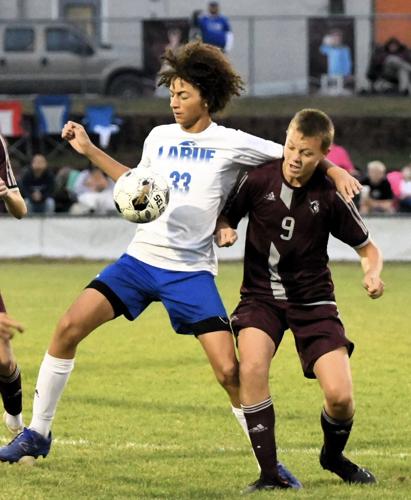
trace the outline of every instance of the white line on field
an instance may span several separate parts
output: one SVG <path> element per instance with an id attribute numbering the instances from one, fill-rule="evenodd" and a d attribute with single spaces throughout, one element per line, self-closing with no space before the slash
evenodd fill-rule
<path id="1" fill-rule="evenodd" d="M 177 444 L 161 444 L 130 442 L 117 442 L 107 445 L 106 442 L 95 442 L 81 438 L 77 440 L 71 439 L 67 439 L 53 438 L 53 445 L 63 446 L 84 447 L 123 450 L 130 449 L 156 451 L 182 451 L 187 450 L 185 446 Z M 350 455 L 364 456 L 389 457 L 406 458 L 411 456 L 410 452 L 400 452 L 396 453 L 370 448 L 356 449 L 348 451 Z M 320 450 L 317 448 L 278 448 L 278 453 L 291 454 L 295 454 L 318 455 Z M 246 449 L 243 447 L 213 447 L 216 452 L 242 452 Z M 6 443 L 9 441 L 5 438 L 0 438 L 0 443 Z M 210 446 L 209 451 L 214 450 Z"/>

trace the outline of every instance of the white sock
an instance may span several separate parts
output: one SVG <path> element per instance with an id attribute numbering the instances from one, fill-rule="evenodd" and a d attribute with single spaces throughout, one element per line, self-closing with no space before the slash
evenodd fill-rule
<path id="1" fill-rule="evenodd" d="M 40 368 L 35 391 L 33 406 L 33 415 L 29 428 L 34 430 L 45 437 L 48 437 L 58 402 L 60 398 L 70 374 L 74 366 L 74 359 L 62 359 L 56 358 L 46 353 Z"/>
<path id="2" fill-rule="evenodd" d="M 232 412 L 243 430 L 248 440 L 249 441 L 251 440 L 250 439 L 246 420 L 244 414 L 243 409 L 232 406 Z"/>
<path id="3" fill-rule="evenodd" d="M 245 418 L 244 413 L 242 408 L 237 408 L 233 406 L 232 407 L 232 412 L 240 425 L 242 428 L 249 442 L 251 442 L 250 440 L 247 423 Z M 252 449 L 253 454 L 255 459 L 256 459 L 257 465 L 258 470 L 261 471 L 260 465 L 259 465 L 254 453 L 254 450 Z"/>

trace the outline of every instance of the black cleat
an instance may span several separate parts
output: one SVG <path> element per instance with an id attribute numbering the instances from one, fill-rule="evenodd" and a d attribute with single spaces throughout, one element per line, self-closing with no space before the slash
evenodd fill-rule
<path id="1" fill-rule="evenodd" d="M 302 485 L 298 479 L 282 464 L 278 462 L 277 466 L 278 470 L 277 476 L 272 478 L 264 478 L 262 474 L 258 480 L 248 485 L 246 489 L 242 491 L 242 494 L 251 494 L 257 491 L 273 490 L 280 489 L 298 489 L 302 488 Z"/>
<path id="2" fill-rule="evenodd" d="M 280 489 L 287 489 L 292 487 L 288 482 L 281 479 L 282 478 L 268 480 L 260 476 L 260 478 L 254 482 L 248 485 L 242 492 L 242 494 L 251 494 L 257 491 L 273 490 Z"/>
<path id="3" fill-rule="evenodd" d="M 332 472 L 339 476 L 344 482 L 351 484 L 373 484 L 377 482 L 375 476 L 368 470 L 358 466 L 349 460 L 341 453 L 339 456 L 330 458 L 326 454 L 323 445 L 320 455 L 320 463 L 323 468 Z"/>

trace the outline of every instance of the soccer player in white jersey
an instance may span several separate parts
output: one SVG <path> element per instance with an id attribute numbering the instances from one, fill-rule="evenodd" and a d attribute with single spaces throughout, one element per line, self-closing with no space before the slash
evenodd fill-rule
<path id="1" fill-rule="evenodd" d="M 17 434 L 23 430 L 22 411 L 22 391 L 20 370 L 14 358 L 10 341 L 13 337 L 16 331 L 23 332 L 23 326 L 8 315 L 1 294 L 0 296 L 0 392 L 3 402 L 4 409 L 3 420 L 8 430 L 13 434 Z M 0 199 L 5 205 L 8 212 L 19 220 L 27 214 L 27 208 L 18 188 L 12 169 L 5 140 L 0 134 Z"/>
<path id="2" fill-rule="evenodd" d="M 218 125 L 212 121 L 211 114 L 224 108 L 232 96 L 241 94 L 242 81 L 222 52 L 217 48 L 197 41 L 182 47 L 175 53 L 168 51 L 164 57 L 164 68 L 161 72 L 159 83 L 168 87 L 170 92 L 170 104 L 176 123 L 154 128 L 145 140 L 142 158 L 138 168 L 153 168 L 171 182 L 170 202 L 166 211 L 158 220 L 137 227 L 136 233 L 125 254 L 105 269 L 90 283 L 60 320 L 40 369 L 35 393 L 32 422 L 11 444 L 0 449 L 0 461 L 17 462 L 24 455 L 35 457 L 48 455 L 51 442 L 51 425 L 59 399 L 73 367 L 77 344 L 99 326 L 121 315 L 133 321 L 154 300 L 161 300 L 168 312 L 173 328 L 177 333 L 195 335 L 203 348 L 218 380 L 228 394 L 235 414 L 241 423 L 243 416 L 240 408 L 238 366 L 229 320 L 213 280 L 218 268 L 213 248 L 213 235 L 216 219 L 223 206 L 241 168 L 245 166 L 256 166 L 273 158 L 282 157 L 283 149 L 279 144 Z M 61 136 L 68 140 L 74 149 L 85 156 L 111 178 L 115 180 L 128 169 L 92 144 L 83 127 L 75 122 L 67 122 Z M 330 168 L 343 179 L 341 190 L 358 191 L 357 182 L 340 169 Z M 298 482 L 284 469 L 283 473 L 285 480 Z"/>

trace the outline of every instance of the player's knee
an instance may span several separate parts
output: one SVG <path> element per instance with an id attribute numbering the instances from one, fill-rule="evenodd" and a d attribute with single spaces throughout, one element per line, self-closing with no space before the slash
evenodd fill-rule
<path id="1" fill-rule="evenodd" d="M 0 359 L 0 376 L 6 377 L 11 375 L 15 369 L 16 366 L 14 361 L 12 357 L 8 356 L 1 356 Z"/>
<path id="2" fill-rule="evenodd" d="M 352 408 L 354 404 L 353 400 L 353 396 L 352 392 L 350 388 L 342 389 L 336 388 L 333 390 L 329 390 L 325 395 L 328 406 L 333 412 L 335 414 L 345 413 Z"/>
<path id="3" fill-rule="evenodd" d="M 82 328 L 78 321 L 74 317 L 67 312 L 60 320 L 57 326 L 56 333 L 55 331 L 54 339 L 58 341 L 60 345 L 67 347 L 75 347 L 79 343 L 82 338 Z"/>
<path id="4" fill-rule="evenodd" d="M 239 387 L 239 379 L 238 364 L 230 361 L 221 365 L 216 372 L 216 376 L 219 383 L 224 387 Z"/>
<path id="5" fill-rule="evenodd" d="M 241 383 L 247 384 L 247 382 L 252 381 L 260 381 L 258 382 L 264 381 L 268 379 L 268 372 L 261 362 L 250 360 L 244 360 L 242 359 L 240 363 L 240 379 Z"/>

